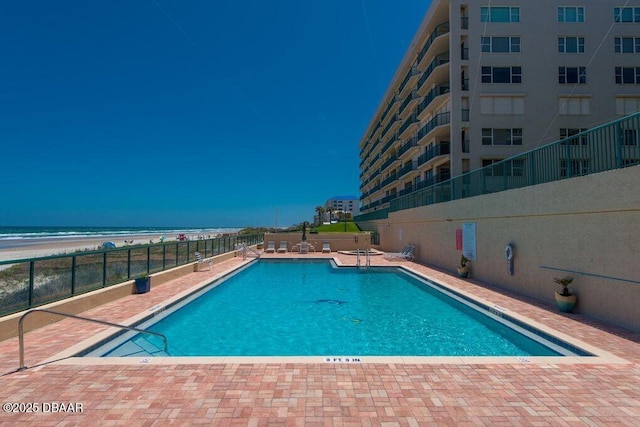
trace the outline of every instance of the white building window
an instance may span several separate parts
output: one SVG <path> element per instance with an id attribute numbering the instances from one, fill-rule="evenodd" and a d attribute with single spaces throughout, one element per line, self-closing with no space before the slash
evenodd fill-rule
<path id="1" fill-rule="evenodd" d="M 614 49 L 615 53 L 640 53 L 640 37 L 614 37 Z"/>
<path id="2" fill-rule="evenodd" d="M 584 22 L 584 7 L 576 7 L 560 6 L 557 8 L 558 16 L 558 22 L 565 23 L 569 23 Z"/>
<path id="3" fill-rule="evenodd" d="M 482 145 L 522 145 L 522 129 L 520 128 L 503 129 L 491 128 L 482 128 Z"/>
<path id="4" fill-rule="evenodd" d="M 587 130 L 586 128 L 560 128 L 560 139 L 563 140 L 569 138 L 569 145 L 587 145 L 588 139 L 587 135 L 582 135 L 578 138 L 570 138 L 572 137 L 578 134 Z M 566 145 L 563 142 L 562 145 Z"/>
<path id="5" fill-rule="evenodd" d="M 559 67 L 558 82 L 561 84 L 586 84 L 586 67 Z"/>
<path id="6" fill-rule="evenodd" d="M 520 37 L 516 36 L 502 36 L 500 37 L 481 37 L 481 51 L 491 53 L 520 53 Z"/>
<path id="7" fill-rule="evenodd" d="M 524 114 L 524 97 L 488 96 L 483 96 L 480 100 L 480 108 L 481 114 L 496 115 L 520 115 Z"/>
<path id="8" fill-rule="evenodd" d="M 481 78 L 482 83 L 522 83 L 522 69 L 520 66 L 508 67 L 496 67 L 484 66 L 480 68 L 482 73 Z"/>
<path id="9" fill-rule="evenodd" d="M 520 7 L 493 6 L 481 6 L 481 22 L 520 22 Z"/>
<path id="10" fill-rule="evenodd" d="M 586 115 L 590 114 L 590 97 L 570 97 L 559 97 L 559 115 Z"/>
<path id="11" fill-rule="evenodd" d="M 621 115 L 626 115 L 634 113 L 640 111 L 640 97 L 616 97 L 616 114 Z"/>
<path id="12" fill-rule="evenodd" d="M 584 37 L 560 36 L 558 39 L 558 53 L 585 53 L 585 41 Z"/>
<path id="13" fill-rule="evenodd" d="M 614 7 L 614 22 L 619 23 L 627 23 L 640 22 L 640 7 Z"/>
<path id="14" fill-rule="evenodd" d="M 502 162 L 502 159 L 482 159 L 482 167 L 487 169 L 484 170 L 484 176 L 514 176 L 519 177 L 524 176 L 524 159 L 516 159 L 509 161 Z"/>
<path id="15" fill-rule="evenodd" d="M 615 67 L 615 78 L 616 84 L 640 84 L 640 67 Z"/>

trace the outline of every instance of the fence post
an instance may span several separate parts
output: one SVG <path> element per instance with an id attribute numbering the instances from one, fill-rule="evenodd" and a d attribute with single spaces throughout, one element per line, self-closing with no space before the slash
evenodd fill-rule
<path id="1" fill-rule="evenodd" d="M 71 295 L 73 296 L 75 295 L 76 269 L 76 256 L 72 256 L 71 276 Z"/>
<path id="2" fill-rule="evenodd" d="M 28 307 L 31 308 L 33 303 L 33 299 L 34 279 L 34 261 L 30 261 L 29 266 L 29 280 L 28 301 Z"/>

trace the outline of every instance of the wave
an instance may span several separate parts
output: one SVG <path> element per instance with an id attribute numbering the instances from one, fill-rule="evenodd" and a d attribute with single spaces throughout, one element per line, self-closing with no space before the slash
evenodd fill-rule
<path id="1" fill-rule="evenodd" d="M 82 238 L 136 235 L 150 235 L 177 234 L 182 233 L 190 235 L 196 234 L 201 235 L 232 233 L 239 232 L 240 228 L 219 227 L 215 228 L 137 228 L 133 227 L 129 228 L 112 228 L 108 227 L 100 228 L 53 227 L 49 228 L 39 227 L 0 227 L 0 240 L 66 239 L 77 238 Z"/>

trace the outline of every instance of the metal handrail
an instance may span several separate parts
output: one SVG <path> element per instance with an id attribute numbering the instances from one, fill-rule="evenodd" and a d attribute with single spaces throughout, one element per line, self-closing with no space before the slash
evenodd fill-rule
<path id="1" fill-rule="evenodd" d="M 21 316 L 18 323 L 19 347 L 20 366 L 18 371 L 20 371 L 28 368 L 24 366 L 24 331 L 23 320 L 30 314 L 36 312 L 42 312 L 86 321 L 119 328 L 152 335 L 162 338 L 164 345 L 164 352 L 167 352 L 168 348 L 167 338 L 162 334 L 144 330 L 124 325 L 109 322 L 60 312 L 46 309 L 32 309 Z"/>

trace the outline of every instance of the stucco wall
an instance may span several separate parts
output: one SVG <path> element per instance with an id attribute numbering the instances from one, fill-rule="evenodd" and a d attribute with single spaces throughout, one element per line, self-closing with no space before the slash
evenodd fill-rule
<path id="1" fill-rule="evenodd" d="M 627 168 L 530 187 L 391 213 L 388 219 L 359 224 L 365 230 L 377 231 L 380 235 L 380 249 L 394 252 L 409 242 L 418 244 L 417 259 L 455 272 L 462 251 L 456 250 L 456 230 L 469 222 L 476 224 L 477 258 L 472 264 L 472 277 L 495 286 L 508 289 L 553 304 L 555 290 L 561 288 L 553 282 L 553 278 L 568 275 L 575 277 L 571 289 L 578 297 L 577 312 L 640 332 L 640 166 Z M 514 245 L 515 275 L 509 275 L 503 249 L 508 242 Z"/>

